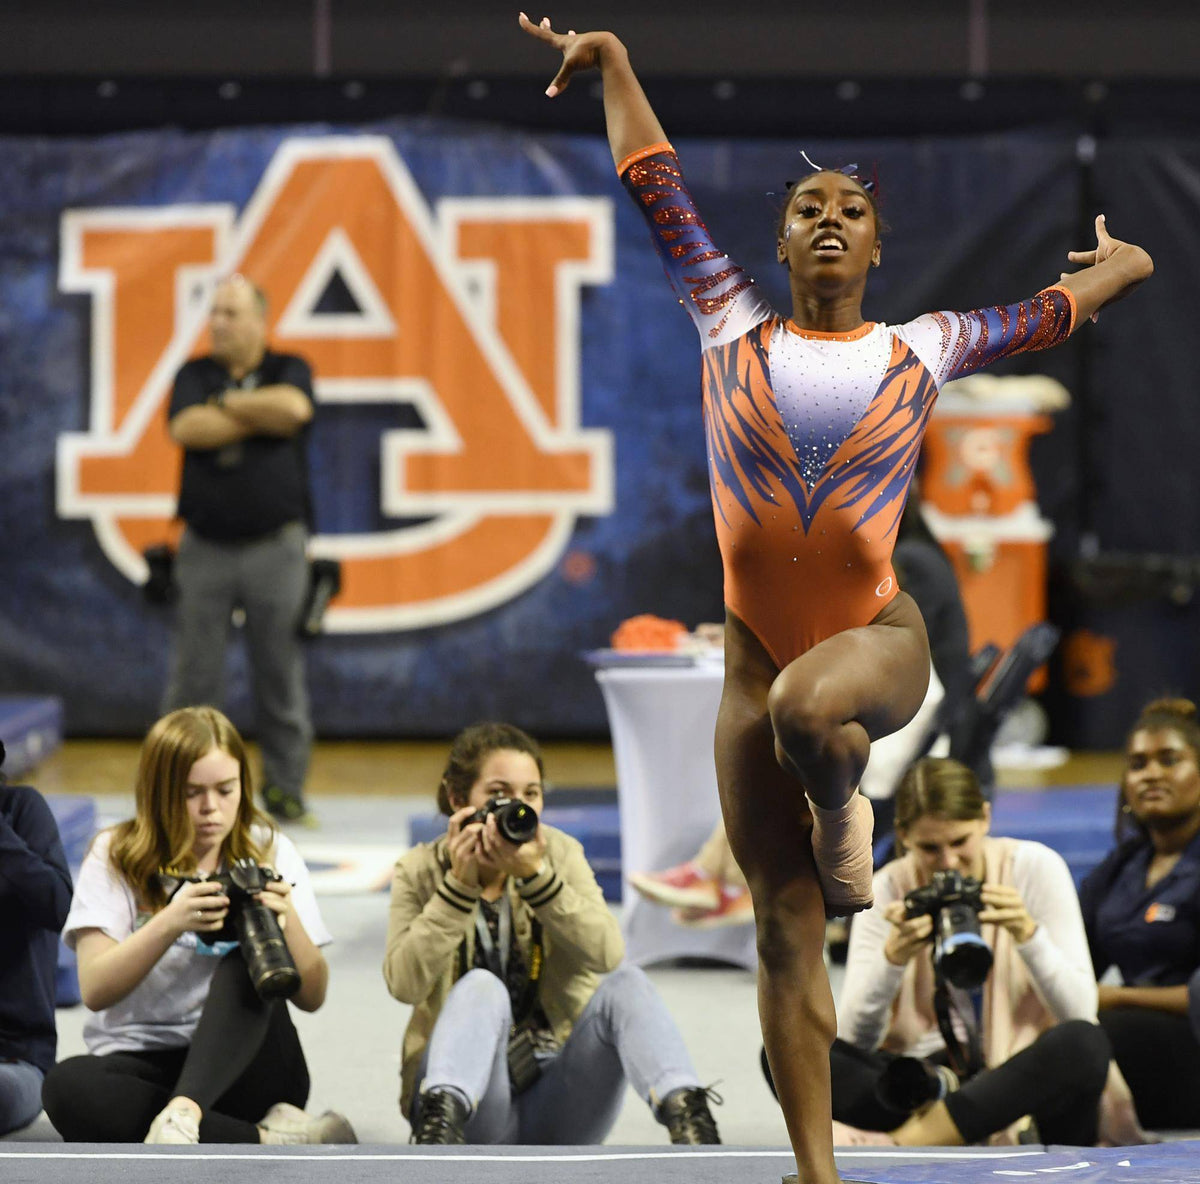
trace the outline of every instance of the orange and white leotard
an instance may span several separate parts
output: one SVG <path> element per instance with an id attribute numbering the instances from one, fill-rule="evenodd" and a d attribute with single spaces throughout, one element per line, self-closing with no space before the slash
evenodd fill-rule
<path id="1" fill-rule="evenodd" d="M 644 147 L 618 166 L 624 185 L 644 212 L 672 285 L 701 333 L 703 368 L 703 406 L 712 502 L 723 564 L 725 605 L 753 631 L 780 668 L 828 636 L 870 622 L 899 592 L 890 557 L 928 418 L 941 385 L 1004 357 L 1057 344 L 1070 335 L 1075 319 L 1074 299 L 1065 288 L 1054 286 L 1021 303 L 966 312 L 933 312 L 901 325 L 869 323 L 842 335 L 803 330 L 771 309 L 746 271 L 715 247 L 685 185 L 681 167 L 669 143 Z"/>

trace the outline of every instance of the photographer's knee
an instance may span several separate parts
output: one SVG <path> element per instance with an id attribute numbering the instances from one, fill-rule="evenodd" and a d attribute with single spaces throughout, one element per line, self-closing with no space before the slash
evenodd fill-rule
<path id="1" fill-rule="evenodd" d="M 1055 1059 L 1072 1065 L 1074 1077 L 1081 1089 L 1098 1093 L 1103 1089 L 1112 1055 L 1112 1048 L 1106 1033 L 1098 1024 L 1080 1019 L 1063 1021 L 1047 1032 L 1044 1037 L 1050 1041 Z"/>
<path id="2" fill-rule="evenodd" d="M 637 1010 L 644 1008 L 650 996 L 655 994 L 655 990 L 647 975 L 638 967 L 626 962 L 610 973 L 602 980 L 593 997 L 592 1006 L 611 1018 L 616 1018 L 628 1009 Z"/>
<path id="3" fill-rule="evenodd" d="M 469 971 L 453 986 L 450 993 L 456 1004 L 460 1002 L 480 1017 L 491 1016 L 498 1022 L 511 1022 L 512 1006 L 507 986 L 499 977 L 485 969 L 477 968 Z"/>

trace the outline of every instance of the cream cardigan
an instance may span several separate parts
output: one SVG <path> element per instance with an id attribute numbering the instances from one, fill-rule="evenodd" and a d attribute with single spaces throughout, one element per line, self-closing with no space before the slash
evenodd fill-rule
<path id="1" fill-rule="evenodd" d="M 984 990 L 982 1036 L 987 1063 L 995 1065 L 1009 1058 L 1054 1023 L 1069 1019 L 1097 1020 L 1097 990 L 1077 896 L 1064 859 L 1040 843 L 991 837 L 984 839 L 985 879 L 1016 886 L 1038 927 L 1031 939 L 1019 946 L 1007 931 L 992 925 L 983 926 L 983 937 L 993 949 L 995 964 Z M 846 976 L 838 1007 L 838 1035 L 858 1047 L 926 1056 L 944 1047 L 932 1006 L 933 977 L 930 951 L 922 950 L 904 967 L 893 966 L 884 955 L 884 944 L 892 927 L 882 914 L 888 903 L 902 898 L 917 882 L 916 862 L 910 856 L 891 862 L 875 876 L 873 908 L 854 920 Z"/>

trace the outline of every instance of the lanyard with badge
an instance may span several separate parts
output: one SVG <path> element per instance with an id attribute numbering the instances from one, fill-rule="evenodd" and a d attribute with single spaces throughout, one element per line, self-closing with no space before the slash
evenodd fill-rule
<path id="1" fill-rule="evenodd" d="M 519 1004 L 514 1006 L 514 1022 L 510 1030 L 507 1051 L 510 1086 L 514 1096 L 522 1093 L 535 1083 L 541 1075 L 541 1067 L 537 1058 L 532 1023 L 527 1022 L 534 1005 L 544 960 L 541 924 L 534 918 L 528 977 Z M 507 975 L 512 938 L 512 904 L 506 890 L 500 896 L 497 940 L 493 939 L 490 928 L 481 907 L 477 906 L 474 920 L 478 946 L 488 970 L 499 978 L 508 990 Z M 460 970 L 465 972 L 466 955 L 465 942 L 460 952 Z"/>
<path id="2" fill-rule="evenodd" d="M 507 974 L 511 945 L 512 923 L 512 907 L 507 892 L 503 892 L 500 899 L 498 933 L 498 943 L 493 940 L 490 928 L 481 908 L 476 909 L 474 917 L 477 941 L 488 970 L 499 978 L 507 986 Z"/>

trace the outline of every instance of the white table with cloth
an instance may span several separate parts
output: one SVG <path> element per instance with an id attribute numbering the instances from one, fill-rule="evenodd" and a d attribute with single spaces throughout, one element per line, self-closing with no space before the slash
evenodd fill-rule
<path id="1" fill-rule="evenodd" d="M 684 862 L 696 854 L 721 817 L 712 747 L 723 678 L 723 664 L 720 660 L 658 659 L 613 658 L 620 664 L 606 665 L 604 657 L 595 657 L 596 676 L 606 704 L 615 758 L 620 819 L 623 886 L 623 929 L 628 959 L 637 966 L 683 957 L 713 959 L 754 969 L 757 964 L 754 927 L 749 923 L 707 930 L 682 927 L 671 920 L 671 910 L 643 899 L 627 882 L 630 872 L 657 872 Z"/>
<path id="2" fill-rule="evenodd" d="M 753 968 L 758 964 L 752 923 L 710 929 L 689 928 L 674 923 L 669 909 L 645 900 L 627 882 L 631 872 L 661 872 L 695 856 L 721 817 L 712 745 L 723 680 L 723 662 L 717 657 L 683 655 L 639 656 L 595 650 L 586 657 L 594 665 L 609 719 L 617 774 L 623 885 L 623 928 L 629 960 L 641 965 L 682 957 L 708 958 Z M 909 763 L 924 751 L 944 690 L 931 667 L 929 690 L 914 719 L 898 732 L 875 742 L 860 786 L 865 796 L 876 799 L 889 798 Z"/>

